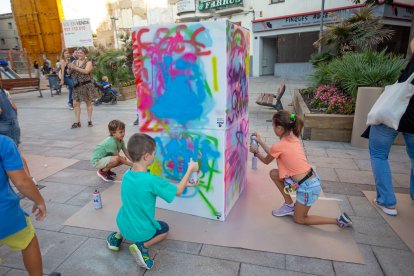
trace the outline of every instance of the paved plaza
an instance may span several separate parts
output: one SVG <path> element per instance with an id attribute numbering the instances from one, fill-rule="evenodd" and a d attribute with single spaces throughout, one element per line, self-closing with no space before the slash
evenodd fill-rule
<path id="1" fill-rule="evenodd" d="M 22 154 L 78 159 L 77 163 L 39 182 L 42 194 L 46 201 L 48 209 L 47 218 L 41 222 L 33 221 L 39 238 L 43 257 L 45 275 L 55 271 L 61 272 L 63 276 L 72 275 L 211 275 L 229 276 L 268 275 L 414 275 L 414 255 L 361 192 L 375 190 L 368 150 L 353 147 L 348 143 L 304 141 L 304 146 L 310 163 L 316 166 L 323 183 L 324 196 L 340 199 L 340 208 L 351 216 L 354 223 L 352 233 L 366 261 L 365 265 L 340 262 L 320 259 L 187 242 L 167 240 L 151 248 L 150 253 L 155 259 L 155 267 L 149 271 L 138 268 L 128 250 L 127 244 L 123 244 L 120 253 L 107 250 L 105 239 L 108 233 L 103 231 L 64 226 L 66 220 L 91 200 L 92 193 L 97 187 L 101 192 L 114 184 L 102 182 L 96 175 L 96 171 L 89 163 L 90 154 L 96 144 L 107 136 L 107 123 L 112 119 L 120 119 L 126 123 L 126 141 L 138 128 L 131 123 L 135 120 L 135 100 L 124 101 L 114 105 L 102 105 L 94 108 L 93 127 L 87 128 L 86 106 L 82 104 L 81 129 L 69 129 L 74 121 L 73 111 L 67 108 L 67 90 L 63 89 L 63 95 L 51 97 L 48 91 L 44 90 L 44 98 L 38 98 L 36 92 L 12 95 L 18 106 L 19 119 L 22 130 Z M 255 105 L 255 99 L 260 92 L 274 91 L 279 79 L 270 77 L 251 78 L 249 103 L 250 131 L 259 131 L 269 145 L 277 141 L 269 121 L 275 112 L 271 108 Z M 396 192 L 408 194 L 410 163 L 404 147 L 393 146 L 390 158 Z M 0 267 L 0 275 L 26 275 L 20 253 L 9 251 L 2 245 L 0 253 L 3 262 Z M 282 99 L 285 109 L 292 109 L 291 102 L 294 89 L 306 86 L 306 79 L 287 79 L 287 92 Z M 31 208 L 31 202 L 24 198 L 21 202 L 26 211 Z"/>

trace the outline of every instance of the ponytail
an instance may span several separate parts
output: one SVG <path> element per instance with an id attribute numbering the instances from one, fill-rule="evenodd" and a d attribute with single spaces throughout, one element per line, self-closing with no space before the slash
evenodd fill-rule
<path id="1" fill-rule="evenodd" d="M 273 117 L 272 122 L 274 126 L 279 126 L 283 127 L 285 131 L 284 131 L 283 135 L 288 132 L 292 131 L 295 136 L 300 137 L 302 132 L 302 130 L 304 123 L 302 118 L 293 113 L 291 114 L 289 111 L 283 110 L 276 112 Z"/>

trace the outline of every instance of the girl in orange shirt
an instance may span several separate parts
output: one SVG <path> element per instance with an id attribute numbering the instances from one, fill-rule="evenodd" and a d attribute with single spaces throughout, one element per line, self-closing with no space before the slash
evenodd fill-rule
<path id="1" fill-rule="evenodd" d="M 345 212 L 336 218 L 331 218 L 312 215 L 308 215 L 309 210 L 318 198 L 321 191 L 321 186 L 319 177 L 310 166 L 305 155 L 301 142 L 298 138 L 301 134 L 303 123 L 302 119 L 287 111 L 281 110 L 276 113 L 272 119 L 273 130 L 281 140 L 270 147 L 264 143 L 258 133 L 254 133 L 257 138 L 252 138 L 263 148 L 267 155 L 263 155 L 259 152 L 258 147 L 250 147 L 250 152 L 254 153 L 264 164 L 268 164 L 276 159 L 279 168 L 270 170 L 270 176 L 284 198 L 284 204 L 278 209 L 272 211 L 272 215 L 277 217 L 289 215 L 293 215 L 295 223 L 308 225 L 331 224 L 336 224 L 342 228 L 352 226 L 352 221 Z M 296 190 L 296 204 L 293 203 L 289 190 Z"/>

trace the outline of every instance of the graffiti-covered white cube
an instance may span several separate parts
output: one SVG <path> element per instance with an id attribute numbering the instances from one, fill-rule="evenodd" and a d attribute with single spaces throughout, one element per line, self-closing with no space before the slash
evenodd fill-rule
<path id="1" fill-rule="evenodd" d="M 170 205 L 161 200 L 157 201 L 157 206 L 162 208 L 209 218 L 224 221 L 245 187 L 246 183 L 248 128 L 248 80 L 250 61 L 250 41 L 249 31 L 227 21 L 205 21 L 207 22 L 184 23 L 133 28 L 134 73 L 137 85 L 137 105 L 140 118 L 140 130 L 154 137 L 157 143 L 156 158 L 150 172 L 175 182 L 180 180 L 185 172 L 190 158 L 198 159 L 200 167 L 200 185 L 195 187 L 187 187 L 185 192 Z"/>

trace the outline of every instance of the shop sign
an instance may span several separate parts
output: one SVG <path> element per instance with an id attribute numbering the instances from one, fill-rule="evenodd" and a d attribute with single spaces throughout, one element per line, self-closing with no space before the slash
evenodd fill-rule
<path id="1" fill-rule="evenodd" d="M 241 4 L 242 2 L 242 0 L 222 0 L 208 1 L 204 1 L 200 0 L 199 3 L 199 10 L 201 11 L 218 8 L 223 7 L 230 5 L 237 4 Z"/>
<path id="2" fill-rule="evenodd" d="M 93 46 L 93 39 L 91 27 L 89 18 L 82 18 L 84 19 L 67 20 L 63 20 L 62 23 L 63 34 L 65 43 L 65 47 L 70 48 L 75 47 L 79 47 L 86 46 L 84 47 Z"/>
<path id="3" fill-rule="evenodd" d="M 177 3 L 177 13 L 190 12 L 194 12 L 195 10 L 195 0 L 179 0 Z"/>

